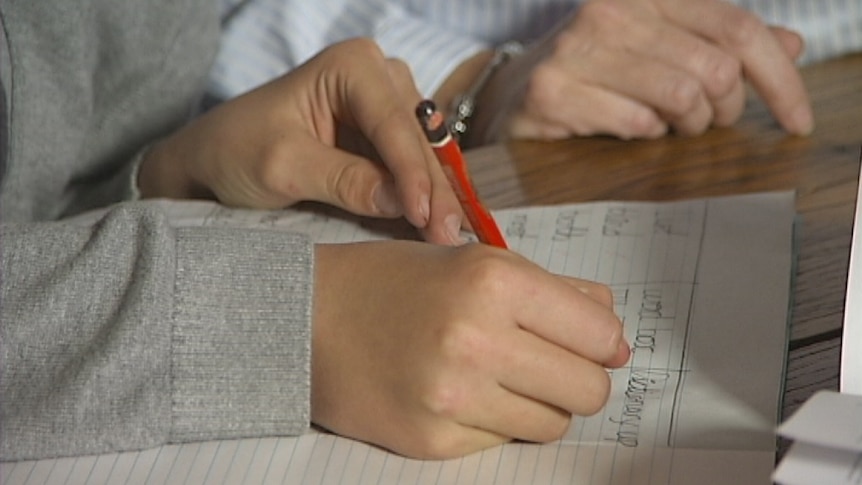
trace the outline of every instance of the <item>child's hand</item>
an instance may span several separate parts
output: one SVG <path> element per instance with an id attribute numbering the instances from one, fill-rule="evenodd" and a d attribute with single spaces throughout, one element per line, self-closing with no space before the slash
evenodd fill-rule
<path id="1" fill-rule="evenodd" d="M 607 401 L 610 383 L 606 367 L 619 367 L 629 359 L 629 349 L 622 337 L 622 324 L 613 312 L 610 289 L 600 284 L 553 275 L 514 253 L 478 243 L 452 248 L 404 241 L 317 246 L 312 355 L 312 421 L 337 433 L 376 444 L 402 454 L 420 458 L 443 458 L 459 456 L 514 439 L 543 442 L 560 438 L 568 427 L 572 414 L 587 415 L 597 412 Z"/>
<path id="2" fill-rule="evenodd" d="M 281 208 L 306 199 L 325 202 L 362 215 L 381 217 L 405 216 L 429 241 L 446 244 L 458 243 L 462 210 L 412 112 L 421 98 L 405 63 L 384 58 L 377 46 L 369 40 L 358 39 L 334 45 L 289 74 L 213 109 L 152 149 L 142 165 L 139 179 L 142 195 L 149 197 L 214 197 L 227 205 L 258 208 Z"/>

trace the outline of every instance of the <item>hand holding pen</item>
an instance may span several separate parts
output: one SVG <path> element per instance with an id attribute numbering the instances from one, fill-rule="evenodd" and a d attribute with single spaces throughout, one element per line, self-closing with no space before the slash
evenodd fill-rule
<path id="1" fill-rule="evenodd" d="M 384 218 L 405 218 L 429 243 L 459 245 L 463 214 L 458 202 L 411 110 L 422 98 L 405 63 L 385 57 L 376 44 L 368 39 L 355 39 L 330 46 L 294 71 L 211 110 L 150 148 L 139 169 L 139 188 L 143 198 L 213 198 L 228 206 L 262 209 L 284 208 L 305 200 L 332 205 L 361 216 Z M 363 69 L 351 69 L 360 63 Z"/>
<path id="2" fill-rule="evenodd" d="M 467 170 L 467 166 L 458 144 L 452 136 L 447 127 L 440 112 L 436 108 L 435 104 L 429 100 L 424 100 L 416 107 L 416 115 L 455 192 L 467 218 L 476 234 L 480 242 L 502 248 L 507 248 L 505 240 L 491 215 L 481 202 L 473 186 Z"/>

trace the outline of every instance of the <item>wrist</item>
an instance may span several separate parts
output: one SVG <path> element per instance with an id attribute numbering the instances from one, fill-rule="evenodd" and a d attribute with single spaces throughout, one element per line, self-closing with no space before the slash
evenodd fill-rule
<path id="1" fill-rule="evenodd" d="M 171 156 L 170 140 L 162 140 L 153 145 L 142 154 L 137 171 L 137 187 L 140 198 L 172 198 L 177 199 L 212 198 L 208 190 L 202 185 L 195 182 L 178 160 L 183 160 L 184 157 Z"/>

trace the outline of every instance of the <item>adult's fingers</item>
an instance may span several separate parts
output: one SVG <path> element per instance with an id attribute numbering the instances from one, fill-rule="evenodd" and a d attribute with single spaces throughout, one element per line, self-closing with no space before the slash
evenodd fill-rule
<path id="1" fill-rule="evenodd" d="M 803 53 L 804 47 L 804 41 L 801 35 L 794 31 L 780 26 L 769 26 L 769 29 L 779 42 L 787 55 L 792 59 L 796 60 Z"/>
<path id="2" fill-rule="evenodd" d="M 589 123 L 601 123 L 609 114 L 630 112 L 637 136 L 643 136 L 635 123 L 647 120 L 645 113 L 652 117 L 649 135 L 660 136 L 665 132 L 657 128 L 661 121 L 669 121 L 680 133 L 691 134 L 703 132 L 712 122 L 713 110 L 699 73 L 687 67 L 681 58 L 702 51 L 721 62 L 728 57 L 705 42 L 659 18 L 638 17 L 637 13 L 642 11 L 631 4 L 606 1 L 593 1 L 582 6 L 580 17 L 556 39 L 553 54 L 537 67 L 525 100 L 538 106 L 537 112 L 552 112 L 555 106 L 566 106 L 585 100 L 606 104 L 606 106 L 591 106 L 592 116 L 598 119 Z M 572 121 L 584 120 L 586 113 L 567 108 L 562 113 L 572 117 Z M 616 129 L 615 134 L 626 129 L 626 125 L 610 118 Z M 588 99 L 583 92 L 592 88 L 603 90 L 604 94 L 592 94 Z M 620 40 L 619 31 L 627 32 Z"/>
<path id="3" fill-rule="evenodd" d="M 650 107 L 630 97 L 594 83 L 586 81 L 564 63 L 544 63 L 535 69 L 530 85 L 524 96 L 521 110 L 513 114 L 509 122 L 509 130 L 512 137 L 547 138 L 557 138 L 574 135 L 585 136 L 597 134 L 610 134 L 624 139 L 639 138 L 655 138 L 666 134 L 667 126 Z"/>
<path id="4" fill-rule="evenodd" d="M 730 3 L 716 0 L 693 1 L 685 0 L 655 0 L 665 16 L 681 26 L 689 28 L 726 49 L 741 61 L 744 73 L 771 110 L 781 125 L 788 131 L 795 134 L 809 134 L 813 128 L 813 114 L 805 87 L 792 59 L 785 51 L 784 47 L 761 20 L 751 13 Z"/>
<path id="5" fill-rule="evenodd" d="M 649 62 L 646 68 L 655 72 L 649 79 L 656 78 L 652 83 L 643 82 L 640 89 L 648 89 L 652 86 L 670 86 L 663 92 L 651 93 L 652 97 L 659 96 L 654 102 L 680 134 L 698 134 L 710 125 L 727 126 L 739 119 L 745 108 L 745 91 L 741 62 L 718 46 L 689 31 L 668 24 L 649 24 L 634 31 L 638 33 L 626 39 L 634 52 L 641 52 L 641 57 Z M 700 88 L 702 102 L 692 98 L 696 86 Z"/>
<path id="6" fill-rule="evenodd" d="M 681 134 L 698 134 L 707 129 L 716 117 L 721 120 L 738 118 L 743 107 L 737 96 L 727 96 L 734 92 L 742 92 L 742 76 L 739 62 L 719 47 L 694 33 L 675 25 L 656 12 L 636 3 L 607 1 L 592 1 L 581 7 L 580 18 L 572 26 L 570 31 L 559 38 L 557 59 L 572 59 L 566 65 L 574 78 L 588 81 L 640 102 L 656 111 Z M 618 36 L 620 31 L 626 32 L 626 36 Z"/>

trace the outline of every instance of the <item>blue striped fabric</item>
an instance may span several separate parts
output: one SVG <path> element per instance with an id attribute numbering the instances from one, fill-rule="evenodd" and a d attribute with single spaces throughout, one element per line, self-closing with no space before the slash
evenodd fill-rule
<path id="1" fill-rule="evenodd" d="M 800 62 L 804 64 L 835 57 L 850 52 L 862 50 L 862 0 L 737 0 L 736 3 L 759 14 L 768 23 L 790 27 L 803 35 L 806 43 L 806 49 Z"/>
<path id="2" fill-rule="evenodd" d="M 402 58 L 409 64 L 421 92 L 429 97 L 450 72 L 461 62 L 478 51 L 511 39 L 529 41 L 538 37 L 576 8 L 579 0 L 230 0 L 221 0 L 225 12 L 242 4 L 226 24 L 221 48 L 211 75 L 209 91 L 218 98 L 229 98 L 253 88 L 297 66 L 328 45 L 348 38 L 361 36 L 374 38 L 388 56 Z M 755 12 L 769 23 L 787 26 L 803 34 L 806 41 L 806 50 L 800 63 L 809 63 L 862 49 L 862 0 L 734 0 L 740 5 Z"/>

